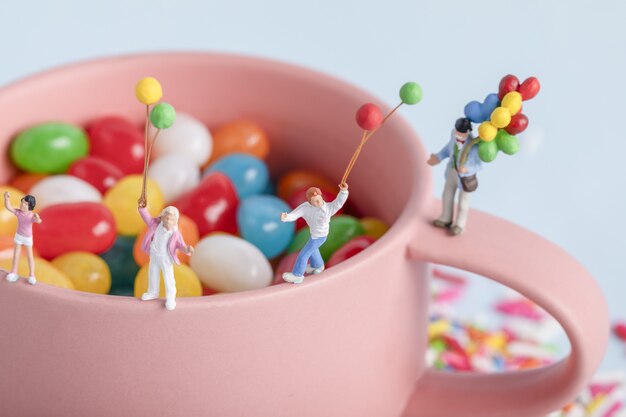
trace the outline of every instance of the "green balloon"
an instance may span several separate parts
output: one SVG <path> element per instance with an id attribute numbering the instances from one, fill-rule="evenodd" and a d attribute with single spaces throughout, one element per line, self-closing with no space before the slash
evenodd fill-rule
<path id="1" fill-rule="evenodd" d="M 482 161 L 487 163 L 495 160 L 498 152 L 498 146 L 495 140 L 489 142 L 481 141 L 478 146 L 478 153 L 479 157 Z"/>
<path id="2" fill-rule="evenodd" d="M 111 274 L 111 285 L 110 294 L 119 295 L 127 295 L 134 296 L 134 286 L 135 278 L 140 269 L 134 259 L 133 252 L 133 248 L 136 238 L 135 236 L 118 236 L 115 241 L 113 247 L 99 256 L 108 264 Z"/>
<path id="3" fill-rule="evenodd" d="M 25 130 L 18 134 L 11 144 L 10 152 L 11 158 L 18 167 L 27 172 L 57 174 L 65 173 L 73 162 L 87 155 L 89 150 L 89 143 L 85 131 L 79 127 L 71 124 L 56 122 L 39 124 Z"/>
<path id="4" fill-rule="evenodd" d="M 407 82 L 401 87 L 400 92 L 400 97 L 403 103 L 410 105 L 414 105 L 421 101 L 422 97 L 422 90 L 420 86 L 415 82 Z"/>
<path id="5" fill-rule="evenodd" d="M 176 117 L 176 113 L 174 107 L 164 101 L 154 106 L 150 114 L 150 121 L 156 128 L 161 129 L 166 129 L 172 126 L 174 122 Z"/>
<path id="6" fill-rule="evenodd" d="M 325 242 L 320 248 L 321 255 L 325 262 L 342 246 L 354 237 L 365 234 L 365 230 L 357 218 L 347 215 L 338 215 L 331 218 L 329 229 L 329 233 Z M 295 252 L 301 250 L 309 239 L 309 230 L 306 226 L 298 232 L 288 249 L 288 253 Z"/>
<path id="7" fill-rule="evenodd" d="M 508 134 L 505 130 L 500 130 L 497 135 L 495 140 L 499 149 L 503 152 L 508 155 L 513 155 L 518 152 L 520 148 L 520 144 L 519 140 L 516 136 Z"/>

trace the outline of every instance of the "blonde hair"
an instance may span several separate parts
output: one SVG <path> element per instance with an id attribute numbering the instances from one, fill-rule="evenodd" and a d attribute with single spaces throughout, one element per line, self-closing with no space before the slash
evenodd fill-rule
<path id="1" fill-rule="evenodd" d="M 178 222 L 179 218 L 179 211 L 176 207 L 172 206 L 168 206 L 164 208 L 161 213 L 161 216 L 163 216 L 167 214 L 173 215 L 175 218 L 176 222 Z"/>
<path id="2" fill-rule="evenodd" d="M 306 194 L 306 198 L 309 204 L 313 196 L 321 195 L 321 191 L 319 188 L 315 187 L 311 187 L 307 190 Z"/>

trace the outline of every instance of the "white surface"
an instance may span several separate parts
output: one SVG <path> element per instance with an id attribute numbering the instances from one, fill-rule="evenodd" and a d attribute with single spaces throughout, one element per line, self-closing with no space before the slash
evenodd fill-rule
<path id="1" fill-rule="evenodd" d="M 396 103 L 398 87 L 406 80 L 417 80 L 423 87 L 424 99 L 417 107 L 400 111 L 413 123 L 429 150 L 436 151 L 446 142 L 453 121 L 462 114 L 464 104 L 496 91 L 501 76 L 512 72 L 522 80 L 531 75 L 539 77 L 543 87 L 537 98 L 523 106 L 531 125 L 521 136 L 523 150 L 513 158 L 502 155 L 480 175 L 481 186 L 471 205 L 506 218 L 537 232 L 567 249 L 595 274 L 606 295 L 614 318 L 626 319 L 626 227 L 621 220 L 626 211 L 621 164 L 625 128 L 623 124 L 626 64 L 626 3 L 619 1 L 435 1 L 269 1 L 162 1 L 114 0 L 101 3 L 65 0 L 54 2 L 8 2 L 2 6 L 0 84 L 58 65 L 94 57 L 139 51 L 184 50 L 207 50 L 237 52 L 280 59 L 325 71 L 369 90 L 391 105 Z M 625 348 L 613 342 L 607 364 L 624 367 Z M 439 193 L 443 186 L 442 166 L 435 170 L 435 190 Z"/>

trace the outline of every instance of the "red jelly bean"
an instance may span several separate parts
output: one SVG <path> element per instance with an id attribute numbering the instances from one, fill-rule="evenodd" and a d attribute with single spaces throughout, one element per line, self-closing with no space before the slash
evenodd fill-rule
<path id="1" fill-rule="evenodd" d="M 90 124 L 87 129 L 88 134 L 90 138 L 90 155 L 106 160 L 116 166 L 122 171 L 124 175 L 133 174 L 139 174 L 143 172 L 143 168 L 145 152 L 144 137 L 144 132 L 125 118 L 111 116 L 98 119 Z M 154 127 L 153 130 L 151 134 L 154 134 Z"/>
<path id="2" fill-rule="evenodd" d="M 219 172 L 212 172 L 204 178 L 196 188 L 178 199 L 173 205 L 178 208 L 180 212 L 188 216 L 197 224 L 201 238 L 210 232 L 221 231 L 234 234 L 237 234 L 237 222 L 236 218 L 238 203 L 238 199 L 234 186 L 228 177 Z"/>
<path id="3" fill-rule="evenodd" d="M 307 201 L 306 198 L 306 192 L 310 187 L 306 186 L 306 187 L 301 188 L 293 193 L 287 202 L 294 209 L 301 204 Z M 322 189 L 321 190 L 324 201 L 329 202 L 333 201 L 336 197 L 336 193 L 332 193 L 326 190 Z M 296 229 L 298 230 L 303 227 L 306 226 L 306 222 L 303 218 L 299 218 L 296 223 Z M 337 216 L 338 215 L 343 213 L 343 208 L 337 212 Z"/>
<path id="4" fill-rule="evenodd" d="M 619 322 L 621 323 L 617 323 L 614 327 L 614 332 L 617 337 L 622 341 L 626 341 L 626 322 Z"/>
<path id="5" fill-rule="evenodd" d="M 95 187 L 103 194 L 110 188 L 120 179 L 124 176 L 123 172 L 117 167 L 111 163 L 103 159 L 89 156 L 81 159 L 72 164 L 69 169 L 68 174 L 75 176 L 82 179 Z"/>
<path id="6" fill-rule="evenodd" d="M 375 240 L 375 238 L 366 235 L 362 235 L 354 238 L 347 242 L 334 253 L 329 260 L 325 266 L 329 267 L 333 266 L 359 253 L 372 244 Z"/>
<path id="7" fill-rule="evenodd" d="M 116 236 L 116 228 L 112 213 L 103 205 L 99 203 L 85 202 L 53 205 L 45 208 L 40 212 L 42 223 L 37 225 L 33 228 L 35 247 L 43 258 L 51 259 L 67 252 L 78 251 L 85 251 L 97 254 L 105 252 L 113 246 Z"/>
<path id="8" fill-rule="evenodd" d="M 286 282 L 282 278 L 282 274 L 286 272 L 291 272 L 294 266 L 299 252 L 294 252 L 283 257 L 278 265 L 275 269 L 275 274 L 274 279 L 272 285 L 280 284 Z"/>

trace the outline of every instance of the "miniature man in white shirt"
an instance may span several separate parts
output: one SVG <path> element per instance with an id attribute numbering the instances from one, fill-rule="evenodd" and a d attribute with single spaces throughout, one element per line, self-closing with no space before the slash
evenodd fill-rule
<path id="1" fill-rule="evenodd" d="M 320 253 L 319 248 L 326 240 L 329 232 L 329 227 L 330 219 L 345 203 L 348 197 L 348 184 L 339 184 L 340 191 L 334 201 L 328 203 L 323 200 L 320 188 L 312 187 L 307 190 L 306 197 L 308 201 L 301 204 L 289 213 L 281 213 L 281 221 L 286 222 L 291 222 L 296 221 L 300 217 L 304 218 L 310 229 L 310 237 L 307 243 L 299 253 L 292 272 L 287 272 L 283 274 L 283 280 L 293 283 L 301 283 L 304 278 L 304 272 L 318 274 L 324 270 L 324 263 Z M 309 258 L 311 261 L 310 267 L 308 264 Z"/>

